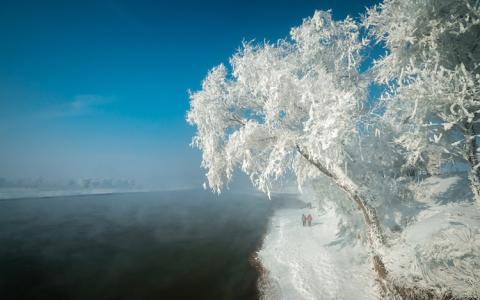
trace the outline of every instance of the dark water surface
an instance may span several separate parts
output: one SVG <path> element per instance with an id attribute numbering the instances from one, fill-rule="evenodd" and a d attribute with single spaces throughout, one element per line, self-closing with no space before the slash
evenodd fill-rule
<path id="1" fill-rule="evenodd" d="M 0 299 L 253 299 L 257 298 L 256 283 L 259 276 L 249 259 L 261 242 L 273 206 L 265 197 L 230 193 L 219 197 L 200 190 L 171 192 L 122 194 L 11 200 L 0 201 Z"/>

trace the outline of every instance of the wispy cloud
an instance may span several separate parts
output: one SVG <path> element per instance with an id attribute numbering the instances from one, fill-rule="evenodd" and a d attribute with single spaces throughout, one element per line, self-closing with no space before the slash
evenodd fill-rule
<path id="1" fill-rule="evenodd" d="M 111 97 L 107 97 L 96 95 L 77 95 L 70 101 L 60 105 L 49 107 L 42 111 L 38 112 L 37 117 L 49 119 L 56 118 L 72 117 L 88 115 L 94 114 L 100 112 L 102 107 L 112 102 L 113 101 Z"/>
<path id="2" fill-rule="evenodd" d="M 83 94 L 81 95 L 77 95 L 68 101 L 66 101 L 52 105 L 48 105 L 38 110 L 20 114 L 14 114 L 0 118 L 0 134 L 13 130 L 17 128 L 26 126 L 31 127 L 36 124 L 51 120 L 80 117 L 103 113 L 107 105 L 113 102 L 114 98 L 91 94 Z"/>

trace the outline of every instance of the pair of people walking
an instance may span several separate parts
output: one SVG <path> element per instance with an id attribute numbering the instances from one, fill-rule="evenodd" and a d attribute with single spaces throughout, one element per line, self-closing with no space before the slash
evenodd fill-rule
<path id="1" fill-rule="evenodd" d="M 311 225 L 313 218 L 311 214 L 308 214 L 308 216 L 305 216 L 305 214 L 302 214 L 302 222 L 303 226 L 307 226 L 307 223 L 310 228 L 311 226 Z"/>

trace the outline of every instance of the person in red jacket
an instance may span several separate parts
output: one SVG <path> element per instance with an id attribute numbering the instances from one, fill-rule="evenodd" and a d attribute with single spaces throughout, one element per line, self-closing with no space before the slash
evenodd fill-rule
<path id="1" fill-rule="evenodd" d="M 311 223 L 313 218 L 311 214 L 308 214 L 307 218 L 307 222 L 309 227 L 311 226 Z"/>

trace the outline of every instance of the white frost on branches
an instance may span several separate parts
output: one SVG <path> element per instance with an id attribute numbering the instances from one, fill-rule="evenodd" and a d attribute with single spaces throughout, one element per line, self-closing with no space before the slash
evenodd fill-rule
<path id="1" fill-rule="evenodd" d="M 432 174 L 442 163 L 442 158 L 452 158 L 475 159 L 475 145 L 470 145 L 477 134 L 472 130 L 480 112 L 480 7 L 479 1 L 465 0 L 387 0 L 378 6 L 368 10 L 364 23 L 371 35 L 379 42 L 384 44 L 388 53 L 375 63 L 374 69 L 377 81 L 390 86 L 383 98 L 387 110 L 383 118 L 398 129 L 397 143 L 406 150 L 407 162 L 413 166 L 419 161 L 428 161 Z"/>
<path id="2" fill-rule="evenodd" d="M 362 102 L 365 98 L 365 85 L 359 76 L 358 69 L 361 59 L 360 52 L 365 43 L 360 39 L 358 24 L 351 18 L 334 22 L 330 12 L 317 11 L 313 17 L 304 20 L 302 25 L 291 30 L 291 39 L 281 40 L 274 44 L 254 45 L 248 42 L 230 59 L 231 73 L 222 65 L 213 68 L 203 82 L 202 89 L 190 95 L 191 107 L 187 117 L 189 123 L 198 128 L 192 144 L 202 150 L 203 158 L 202 166 L 207 170 L 208 185 L 217 192 L 230 181 L 237 166 L 250 177 L 253 184 L 263 191 L 269 193 L 272 184 L 288 172 L 293 172 L 300 183 L 319 174 L 299 152 L 298 147 L 316 161 L 330 169 L 334 166 L 340 165 L 343 158 L 342 142 L 347 133 L 355 131 Z"/>

